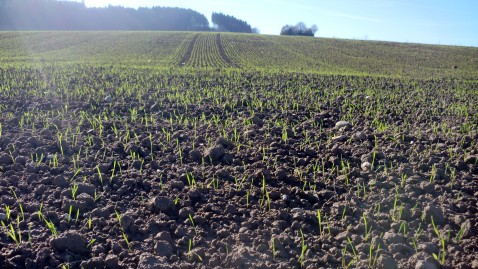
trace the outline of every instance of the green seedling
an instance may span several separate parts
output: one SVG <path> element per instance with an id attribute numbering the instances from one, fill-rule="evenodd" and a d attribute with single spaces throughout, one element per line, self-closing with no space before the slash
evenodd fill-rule
<path id="1" fill-rule="evenodd" d="M 51 221 L 49 221 L 45 219 L 44 220 L 47 226 L 50 230 L 53 236 L 56 237 L 58 236 L 58 234 L 55 226 L 53 222 Z"/>
<path id="2" fill-rule="evenodd" d="M 76 200 L 76 194 L 77 192 L 79 187 L 78 184 L 74 183 L 71 190 L 72 195 L 72 199 L 75 200 Z"/>
<path id="3" fill-rule="evenodd" d="M 76 223 L 77 223 L 79 219 L 80 212 L 79 207 L 76 212 L 75 224 Z"/>
<path id="4" fill-rule="evenodd" d="M 198 232 L 193 219 L 191 214 L 189 214 L 189 219 L 194 229 L 196 236 L 198 235 Z"/>
<path id="5" fill-rule="evenodd" d="M 468 228 L 468 224 L 466 222 L 462 224 L 460 229 L 455 238 L 455 240 L 457 243 L 460 242 L 465 233 Z"/>
<path id="6" fill-rule="evenodd" d="M 371 268 L 375 267 L 377 263 L 378 255 L 380 248 L 380 243 L 375 250 L 375 245 L 372 243 L 370 244 L 369 253 L 369 265 Z M 375 251 L 375 255 L 373 255 L 373 252 Z"/>
<path id="7" fill-rule="evenodd" d="M 274 261 L 276 257 L 276 255 L 275 239 L 274 238 L 271 238 L 271 248 L 273 256 Z"/>
<path id="8" fill-rule="evenodd" d="M 100 170 L 98 164 L 96 167 L 99 178 L 101 185 L 103 185 L 103 181 L 102 174 Z"/>
<path id="9" fill-rule="evenodd" d="M 87 246 L 87 248 L 91 247 L 96 241 L 96 239 L 91 239 Z"/>
<path id="10" fill-rule="evenodd" d="M 68 224 L 69 223 L 71 219 L 72 211 L 72 205 L 70 205 L 69 210 L 67 222 L 68 220 Z"/>
<path id="11" fill-rule="evenodd" d="M 249 196 L 250 194 L 248 189 L 246 192 L 246 208 L 249 208 Z"/>
<path id="12" fill-rule="evenodd" d="M 2 225 L 6 231 L 8 236 L 18 245 L 20 243 L 20 239 L 16 237 L 18 236 L 17 235 L 13 226 L 11 222 L 8 229 L 7 227 L 3 221 L 1 221 Z"/>
<path id="13" fill-rule="evenodd" d="M 399 233 L 403 231 L 403 235 L 406 236 L 407 232 L 407 228 L 406 223 L 407 222 L 403 221 L 402 222 L 400 225 L 399 229 Z"/>
<path id="14" fill-rule="evenodd" d="M 188 260 L 191 260 L 192 258 L 192 239 L 189 239 L 188 250 L 187 257 L 188 255 Z"/>
<path id="15" fill-rule="evenodd" d="M 345 205 L 342 212 L 342 216 L 341 219 L 344 220 L 345 219 L 346 211 L 346 207 Z"/>
<path id="16" fill-rule="evenodd" d="M 438 236 L 440 243 L 441 248 L 438 254 L 434 253 L 432 253 L 432 255 L 441 265 L 445 265 L 446 249 L 445 238 L 441 235 L 437 227 L 434 222 L 433 216 L 431 216 L 431 220 L 434 232 Z"/>
<path id="17" fill-rule="evenodd" d="M 24 222 L 25 218 L 23 207 L 21 203 L 19 203 L 19 207 L 22 218 L 22 222 L 23 220 Z"/>
<path id="18" fill-rule="evenodd" d="M 432 169 L 430 177 L 430 183 L 434 183 L 437 173 L 436 168 L 434 163 L 432 166 Z"/>
<path id="19" fill-rule="evenodd" d="M 92 230 L 91 229 L 92 225 L 92 219 L 90 216 L 87 221 L 88 229 Z"/>
<path id="20" fill-rule="evenodd" d="M 299 263 L 302 268 L 305 258 L 305 253 L 307 249 L 307 247 L 305 243 L 305 239 L 304 235 L 302 231 L 302 229 L 300 229 L 301 239 L 301 253 L 299 257 Z"/>
<path id="21" fill-rule="evenodd" d="M 322 220 L 320 208 L 319 210 L 318 208 L 317 213 L 317 218 L 319 226 L 320 235 L 322 236 L 323 234 Z"/>
<path id="22" fill-rule="evenodd" d="M 40 203 L 40 206 L 38 212 L 37 212 L 39 220 L 41 221 L 43 217 L 42 211 L 43 203 Z"/>
<path id="23" fill-rule="evenodd" d="M 365 241 L 367 241 L 369 236 L 371 232 L 372 227 L 368 227 L 367 219 L 366 216 L 365 211 L 362 216 L 364 223 L 365 232 L 364 237 Z"/>
<path id="24" fill-rule="evenodd" d="M 125 232 L 122 232 L 122 235 L 126 243 L 129 250 L 130 252 L 131 250 L 131 245 Z"/>
<path id="25" fill-rule="evenodd" d="M 121 219 L 122 219 L 120 214 L 118 213 L 116 209 L 115 210 L 115 214 L 119 224 L 120 224 L 122 230 L 123 228 L 121 225 Z"/>
<path id="26" fill-rule="evenodd" d="M 355 259 L 357 259 L 357 257 L 358 257 L 354 246 L 353 245 L 352 241 L 351 241 L 350 237 L 347 237 L 348 244 L 349 244 L 351 248 Z"/>
<path id="27" fill-rule="evenodd" d="M 101 194 L 97 194 L 96 188 L 94 192 L 94 197 L 93 197 L 95 204 L 97 202 L 102 195 Z"/>

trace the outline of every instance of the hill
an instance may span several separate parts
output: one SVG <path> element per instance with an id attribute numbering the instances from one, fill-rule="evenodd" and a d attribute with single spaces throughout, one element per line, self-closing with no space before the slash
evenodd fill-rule
<path id="1" fill-rule="evenodd" d="M 152 67 L 168 67 L 181 66 L 199 68 L 224 68 L 228 67 L 264 70 L 293 71 L 329 74 L 349 74 L 423 78 L 448 77 L 475 79 L 478 73 L 478 48 L 368 41 L 346 40 L 324 38 L 292 37 L 223 33 L 161 32 L 1 32 L 0 37 L 0 59 L 3 63 L 14 64 L 33 64 L 44 63 L 67 64 L 86 63 L 90 64 Z"/>

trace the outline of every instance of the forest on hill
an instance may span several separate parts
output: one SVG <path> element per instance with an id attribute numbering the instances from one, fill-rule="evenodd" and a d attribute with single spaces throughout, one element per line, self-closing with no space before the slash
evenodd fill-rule
<path id="1" fill-rule="evenodd" d="M 143 7 L 136 9 L 117 6 L 110 6 L 102 8 L 89 8 L 83 3 L 68 1 L 42 0 L 0 0 L 0 30 L 34 30 L 78 30 L 82 31 L 93 30 L 124 30 L 128 31 L 137 30 L 168 31 L 213 31 L 218 30 L 228 32 L 244 32 L 251 33 L 252 29 L 249 24 L 232 16 L 228 16 L 221 13 L 213 13 L 213 22 L 215 27 L 211 28 L 208 19 L 202 14 L 190 9 L 171 7 L 153 7 L 149 8 Z M 215 19 L 218 14 L 222 15 L 219 19 Z"/>

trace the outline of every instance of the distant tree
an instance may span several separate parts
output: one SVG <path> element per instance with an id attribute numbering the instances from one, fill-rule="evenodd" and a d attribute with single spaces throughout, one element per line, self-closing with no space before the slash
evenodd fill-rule
<path id="1" fill-rule="evenodd" d="M 0 29 L 3 30 L 147 30 L 210 31 L 209 22 L 205 16 L 191 9 L 160 7 L 134 9 L 115 6 L 109 6 L 105 8 L 87 8 L 84 2 L 47 0 L 0 0 Z"/>
<path id="2" fill-rule="evenodd" d="M 286 25 L 282 27 L 280 34 L 281 35 L 303 36 L 314 36 L 318 29 L 316 25 L 312 25 L 309 29 L 304 22 L 299 22 L 294 26 L 290 25 Z"/>
<path id="3" fill-rule="evenodd" d="M 242 20 L 240 20 L 232 16 L 226 15 L 222 13 L 219 13 L 213 12 L 211 18 L 213 23 L 218 31 L 232 32 L 253 33 L 253 30 L 250 25 L 246 22 Z"/>

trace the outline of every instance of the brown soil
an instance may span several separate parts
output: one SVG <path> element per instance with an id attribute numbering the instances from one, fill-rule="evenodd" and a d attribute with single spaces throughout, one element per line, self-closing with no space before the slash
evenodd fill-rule
<path id="1" fill-rule="evenodd" d="M 434 256 L 440 254 L 441 244 L 438 238 L 446 238 L 445 268 L 478 268 L 478 182 L 476 130 L 463 134 L 459 127 L 465 116 L 439 114 L 452 102 L 476 102 L 476 96 L 456 96 L 440 90 L 464 86 L 454 81 L 403 81 L 392 79 L 284 74 L 263 78 L 245 72 L 239 86 L 223 78 L 212 80 L 207 74 L 196 79 L 180 75 L 123 76 L 106 69 L 88 68 L 70 78 L 69 86 L 86 85 L 96 78 L 101 88 L 109 80 L 115 88 L 154 81 L 169 83 L 165 88 L 140 87 L 140 94 L 131 95 L 105 87 L 112 100 L 79 97 L 62 95 L 49 96 L 47 91 L 59 89 L 59 81 L 50 80 L 44 95 L 28 96 L 27 83 L 55 77 L 54 69 L 48 74 L 25 70 L 4 70 L 5 74 L 21 77 L 16 94 L 1 94 L 0 101 L 6 111 L 1 117 L 2 131 L 0 139 L 0 217 L 6 226 L 0 229 L 0 268 L 7 268 L 106 268 L 337 268 L 341 267 L 412 268 L 441 268 Z M 365 96 L 365 89 L 398 93 L 403 111 L 393 110 L 399 103 L 389 104 L 378 117 L 392 126 L 405 126 L 397 138 L 376 130 L 372 116 L 367 116 L 360 105 L 379 106 L 381 101 L 375 96 Z M 191 105 L 176 101 L 170 90 L 195 91 L 210 84 L 242 90 L 232 97 L 218 91 L 217 102 L 211 96 Z M 316 88 L 313 96 L 297 97 L 298 107 L 287 106 L 286 98 L 282 108 L 252 105 L 258 99 L 268 103 L 267 90 L 285 96 L 301 85 Z M 417 88 L 427 89 L 432 97 L 447 101 L 431 112 L 407 97 L 418 95 Z M 358 108 L 353 115 L 353 123 L 336 129 L 336 123 L 343 119 L 347 103 Z M 100 119 L 104 128 L 94 127 L 94 117 L 80 122 L 81 110 Z M 313 107 L 314 99 L 329 93 L 320 88 L 340 93 Z M 448 122 L 449 132 L 434 132 L 432 122 Z M 213 120 L 234 119 L 223 131 Z M 197 120 L 196 125 L 179 120 L 178 115 Z M 342 90 L 346 84 L 357 86 L 355 91 Z M 403 121 L 405 117 L 414 119 L 408 129 Z M 39 116 L 26 120 L 25 111 Z M 132 120 L 132 108 L 137 109 L 138 117 Z M 477 117 L 470 108 L 467 117 Z M 432 218 L 441 236 L 433 230 Z M 67 103 L 67 113 L 59 115 Z M 16 244 L 9 232 L 15 231 Z M 279 122 L 284 122 L 290 127 L 282 128 Z"/>

